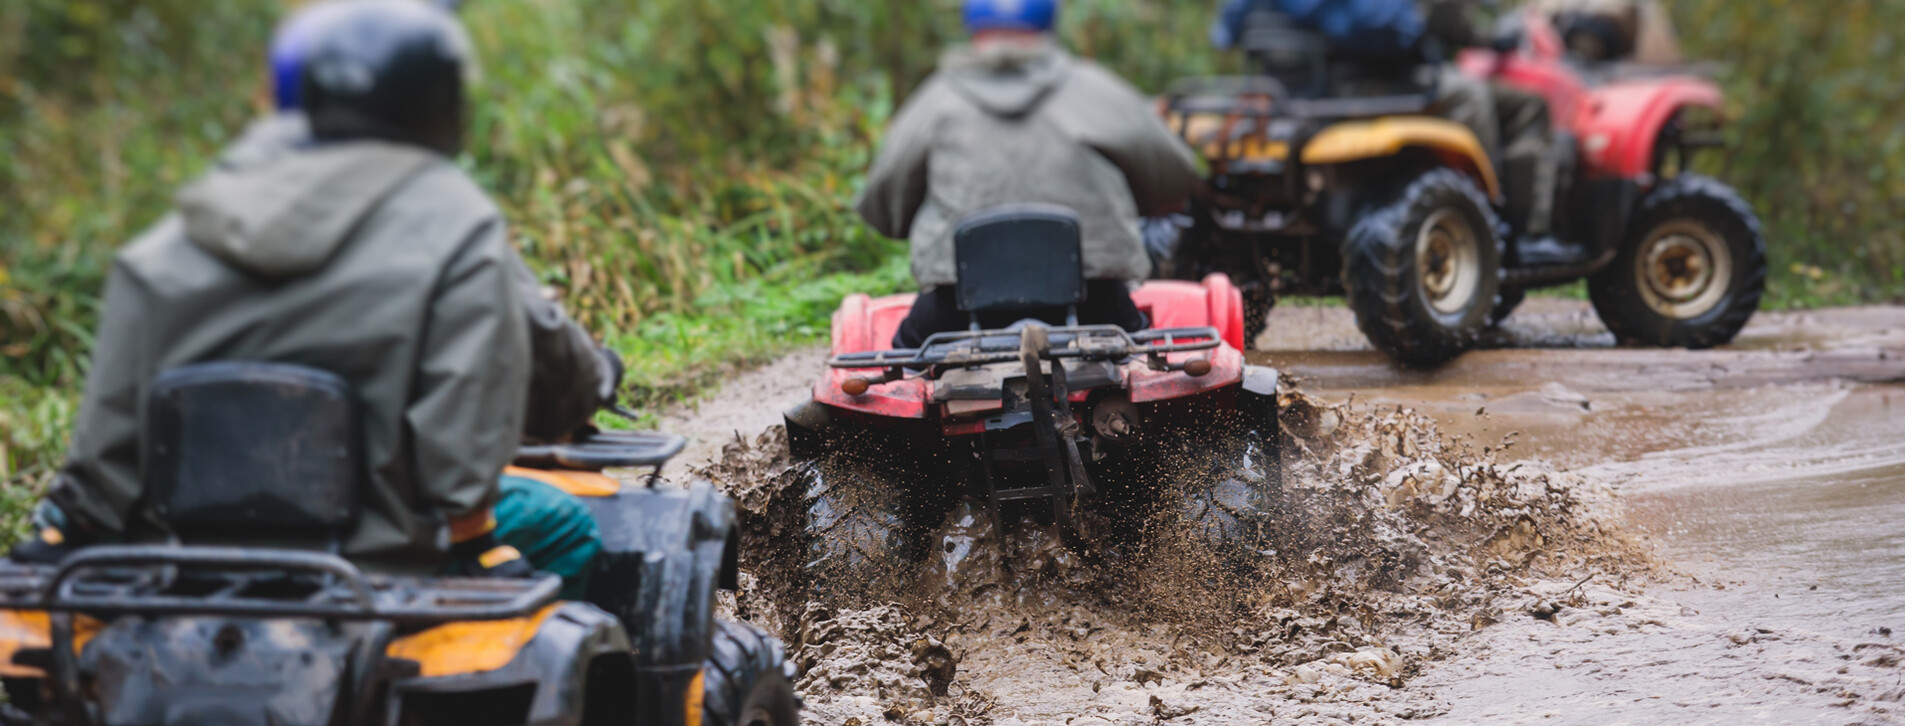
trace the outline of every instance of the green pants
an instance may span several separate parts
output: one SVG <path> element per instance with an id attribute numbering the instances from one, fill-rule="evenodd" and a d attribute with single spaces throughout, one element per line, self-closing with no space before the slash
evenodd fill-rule
<path id="1" fill-rule="evenodd" d="M 495 536 L 500 543 L 516 547 L 535 569 L 561 576 L 564 582 L 561 598 L 571 600 L 581 599 L 586 593 L 588 577 L 595 558 L 602 547 L 598 526 L 586 504 L 559 489 L 531 479 L 505 475 L 499 480 L 500 494 L 494 508 L 497 525 Z"/>

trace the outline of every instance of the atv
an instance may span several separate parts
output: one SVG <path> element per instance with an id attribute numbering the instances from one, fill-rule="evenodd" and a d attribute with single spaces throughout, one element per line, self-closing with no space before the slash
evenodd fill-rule
<path id="1" fill-rule="evenodd" d="M 600 473 L 604 467 L 658 467 L 684 447 L 681 437 L 650 433 L 591 433 L 561 445 L 524 447 L 510 473 L 543 481 L 582 498 L 598 520 L 603 546 L 582 601 L 559 601 L 560 578 L 506 579 L 368 573 L 334 553 L 353 520 L 362 464 L 349 386 L 330 373 L 286 364 L 226 362 L 186 366 L 160 376 L 147 405 L 155 436 L 146 461 L 146 514 L 169 531 L 167 543 L 86 546 L 54 566 L 0 565 L 0 681 L 7 695 L 0 723 L 81 725 L 248 724 L 283 726 L 341 724 L 626 724 L 795 725 L 798 708 L 781 642 L 755 627 L 713 619 L 714 591 L 736 586 L 736 538 L 734 505 L 704 482 L 680 491 L 622 484 Z"/>
<path id="2" fill-rule="evenodd" d="M 1181 502 L 1185 524 L 1222 539 L 1253 526 L 1251 510 L 1261 510 L 1278 477 L 1275 454 L 1277 372 L 1243 361 L 1241 299 L 1226 277 L 1215 273 L 1199 283 L 1151 280 L 1131 294 L 1151 326 L 1133 333 L 1117 326 L 1077 324 L 1077 306 L 1085 300 L 1079 221 L 1070 209 L 1047 205 L 1018 205 L 989 210 L 963 220 L 955 230 L 956 301 L 972 321 L 970 329 L 932 333 L 917 349 L 892 349 L 894 335 L 916 296 L 847 296 L 832 318 L 832 357 L 810 400 L 786 412 L 791 453 L 818 468 L 807 494 L 812 567 L 854 563 L 883 552 L 919 557 L 922 531 L 964 504 L 990 519 L 997 534 L 1028 518 L 1074 536 L 1101 515 L 1130 515 L 1161 501 L 1163 482 L 1200 468 L 1209 474 Z M 875 506 L 853 501 L 840 482 L 869 467 L 876 468 Z M 1003 328 L 982 329 L 980 319 L 1002 317 L 1019 321 Z"/>
<path id="3" fill-rule="evenodd" d="M 1242 44 L 1265 69 L 1259 76 L 1180 80 L 1162 102 L 1168 121 L 1208 161 L 1208 187 L 1160 238 L 1169 275 L 1188 280 L 1221 271 L 1235 276 L 1249 301 L 1247 334 L 1254 342 L 1277 295 L 1344 295 L 1371 344 L 1407 364 L 1431 366 L 1457 356 L 1511 312 L 1529 290 L 1584 279 L 1601 320 L 1622 343 L 1703 348 L 1731 341 L 1757 307 L 1766 275 L 1765 242 L 1755 213 L 1730 187 L 1689 170 L 1695 152 L 1717 145 L 1722 96 L 1714 83 L 1671 68 L 1636 74 L 1577 64 L 1546 17 L 1531 11 L 1496 44 L 1502 51 L 1470 49 L 1458 59 L 1463 73 L 1538 94 L 1546 103 L 1555 129 L 1555 198 L 1533 200 L 1534 168 L 1497 168 L 1469 128 L 1429 114 L 1431 74 L 1420 68 L 1388 78 L 1331 57 L 1327 42 L 1272 12 L 1253 17 Z M 1550 235 L 1526 231 L 1531 210 L 1542 201 L 1551 205 Z"/>

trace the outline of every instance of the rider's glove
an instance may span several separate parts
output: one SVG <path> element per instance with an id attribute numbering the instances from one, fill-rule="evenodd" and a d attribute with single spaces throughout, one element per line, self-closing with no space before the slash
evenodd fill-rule
<path id="1" fill-rule="evenodd" d="M 452 546 L 450 553 L 459 570 L 472 576 L 506 578 L 529 578 L 537 575 L 536 571 L 515 547 L 498 542 L 493 533 L 487 533 Z"/>
<path id="2" fill-rule="evenodd" d="M 70 527 L 64 511 L 49 501 L 42 501 L 35 509 L 33 516 L 35 531 L 31 537 L 15 544 L 7 557 L 14 562 L 25 564 L 58 564 L 68 555 L 87 544 L 81 530 Z"/>

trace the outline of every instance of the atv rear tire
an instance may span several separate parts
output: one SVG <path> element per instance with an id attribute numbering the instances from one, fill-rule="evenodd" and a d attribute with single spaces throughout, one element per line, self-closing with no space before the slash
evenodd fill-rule
<path id="1" fill-rule="evenodd" d="M 1602 321 L 1620 342 L 1662 347 L 1706 348 L 1730 342 L 1756 310 L 1765 287 L 1766 268 L 1765 243 L 1758 218 L 1733 189 L 1709 177 L 1684 173 L 1659 185 L 1643 200 L 1612 264 L 1589 278 L 1590 299 Z"/>
<path id="2" fill-rule="evenodd" d="M 806 484 L 805 533 L 808 553 L 805 568 L 811 577 L 843 584 L 872 587 L 875 580 L 894 569 L 887 565 L 902 554 L 905 524 L 895 492 L 877 472 L 838 453 L 812 464 Z"/>
<path id="3" fill-rule="evenodd" d="M 1410 366 L 1432 366 L 1448 361 L 1469 348 L 1488 324 L 1499 286 L 1502 252 L 1499 221 L 1484 195 L 1466 175 L 1452 169 L 1435 169 L 1412 181 L 1395 201 L 1358 221 L 1344 241 L 1344 284 L 1359 327 L 1374 346 Z"/>
<path id="4" fill-rule="evenodd" d="M 709 660 L 704 665 L 703 726 L 798 726 L 800 703 L 791 684 L 792 664 L 786 660 L 785 648 L 778 638 L 748 624 L 716 620 Z"/>
<path id="5" fill-rule="evenodd" d="M 1205 458 L 1185 468 L 1181 477 L 1182 496 L 1177 505 L 1177 524 L 1192 540 L 1235 552 L 1255 552 L 1268 535 L 1266 528 L 1281 491 L 1281 464 L 1275 447 L 1253 433 L 1223 445 L 1213 446 L 1203 453 Z"/>

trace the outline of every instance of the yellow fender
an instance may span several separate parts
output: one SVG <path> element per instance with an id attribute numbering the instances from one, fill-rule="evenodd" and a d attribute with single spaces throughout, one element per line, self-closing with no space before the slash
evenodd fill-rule
<path id="1" fill-rule="evenodd" d="M 1302 150 L 1301 159 L 1305 165 L 1330 164 L 1394 156 L 1406 147 L 1424 148 L 1456 157 L 1473 167 L 1464 171 L 1476 175 L 1490 198 L 1499 202 L 1502 197 L 1493 166 L 1474 134 L 1465 126 L 1445 119 L 1423 116 L 1399 116 L 1362 121 L 1353 121 L 1334 124 L 1317 133 Z"/>

